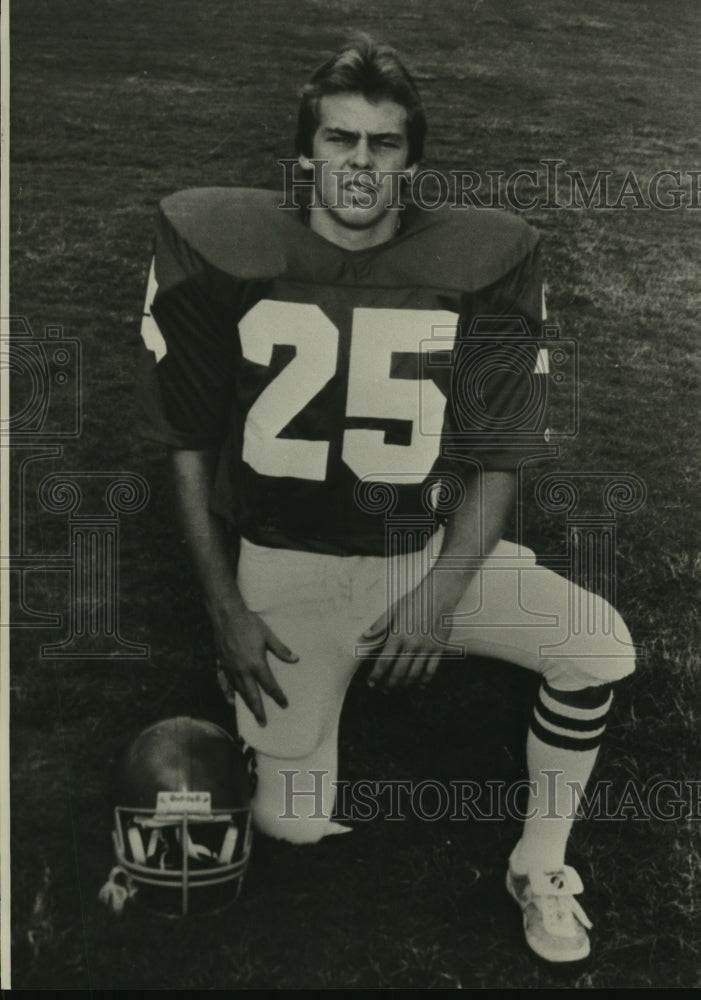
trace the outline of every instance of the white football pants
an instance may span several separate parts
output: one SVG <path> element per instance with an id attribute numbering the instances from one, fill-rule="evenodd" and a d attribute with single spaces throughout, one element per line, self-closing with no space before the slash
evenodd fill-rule
<path id="1" fill-rule="evenodd" d="M 235 698 L 239 733 L 257 750 L 259 782 L 253 805 L 256 826 L 270 835 L 307 843 L 333 831 L 329 825 L 337 767 L 337 732 L 344 696 L 355 669 L 371 650 L 361 635 L 396 600 L 418 583 L 438 556 L 443 533 L 439 530 L 424 551 L 389 559 L 367 556 L 337 556 L 261 547 L 242 539 L 238 573 L 239 586 L 246 603 L 300 659 L 297 663 L 286 664 L 269 653 L 270 667 L 290 704 L 283 710 L 263 693 L 267 725 L 261 728 L 240 698 Z M 624 622 L 610 604 L 552 571 L 537 565 L 532 550 L 501 540 L 477 572 L 452 616 L 451 655 L 498 658 L 540 673 L 554 689 L 574 690 L 615 681 L 634 671 L 634 646 Z M 303 775 L 317 769 L 326 772 L 323 817 L 311 795 L 306 817 L 301 796 L 295 796 L 295 819 L 284 802 L 290 779 L 282 770 L 300 772 L 295 787 L 304 787 Z"/>

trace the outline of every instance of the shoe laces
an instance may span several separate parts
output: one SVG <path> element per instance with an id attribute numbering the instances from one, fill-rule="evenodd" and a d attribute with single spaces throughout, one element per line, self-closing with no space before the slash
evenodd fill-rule
<path id="1" fill-rule="evenodd" d="M 573 920 L 577 920 L 587 930 L 592 930 L 592 924 L 582 907 L 573 895 L 566 892 L 567 883 L 566 878 L 562 872 L 548 873 L 548 878 L 553 887 L 554 892 L 541 895 L 532 893 L 532 900 L 542 913 L 544 921 L 552 926 L 563 928 L 572 926 Z"/>

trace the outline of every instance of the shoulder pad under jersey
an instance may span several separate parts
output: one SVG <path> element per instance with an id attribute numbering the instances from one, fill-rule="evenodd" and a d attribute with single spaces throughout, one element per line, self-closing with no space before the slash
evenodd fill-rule
<path id="1" fill-rule="evenodd" d="M 203 261 L 240 280 L 263 279 L 286 275 L 309 280 L 335 280 L 344 270 L 348 252 L 323 239 L 303 225 L 296 210 L 281 209 L 282 194 L 254 189 L 206 188 L 181 191 L 164 199 L 160 204 L 159 241 L 156 262 L 159 286 L 169 273 L 174 281 L 201 268 Z M 467 292 L 491 285 L 525 260 L 539 242 L 538 234 L 518 217 L 499 210 L 446 207 L 434 212 L 407 206 L 401 236 L 367 251 L 369 268 L 378 284 L 442 287 Z"/>
<path id="2" fill-rule="evenodd" d="M 221 187 L 183 190 L 165 198 L 160 202 L 159 239 L 185 272 L 197 269 L 203 261 L 239 279 L 272 278 L 285 272 L 289 253 L 289 244 L 305 240 L 309 233 L 299 222 L 296 212 L 279 208 L 283 197 L 276 192 L 253 189 Z"/>
<path id="3" fill-rule="evenodd" d="M 539 233 L 517 216 L 500 210 L 446 207 L 436 211 L 409 211 L 404 238 L 397 242 L 390 266 L 397 276 L 403 273 L 407 281 L 411 276 L 425 284 L 470 292 L 490 286 L 524 261 L 539 244 Z"/>

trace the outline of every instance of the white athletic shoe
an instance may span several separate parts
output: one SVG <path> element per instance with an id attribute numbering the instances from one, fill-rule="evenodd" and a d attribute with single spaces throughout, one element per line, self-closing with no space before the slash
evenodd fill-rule
<path id="1" fill-rule="evenodd" d="M 576 871 L 568 865 L 554 870 L 517 875 L 509 866 L 506 879 L 506 888 L 522 909 L 525 935 L 528 945 L 540 958 L 552 963 L 578 962 L 584 959 L 590 954 L 590 944 L 587 932 L 593 926 L 574 896 L 583 892 L 583 885 Z"/>

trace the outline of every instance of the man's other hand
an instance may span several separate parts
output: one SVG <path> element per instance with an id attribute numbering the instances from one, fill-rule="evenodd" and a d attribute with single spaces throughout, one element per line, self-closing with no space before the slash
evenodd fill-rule
<path id="1" fill-rule="evenodd" d="M 267 661 L 267 651 L 271 652 L 279 659 L 287 663 L 297 662 L 298 656 L 282 643 L 257 614 L 245 609 L 230 613 L 222 620 L 214 621 L 215 639 L 219 656 L 219 664 L 226 677 L 243 700 L 261 727 L 267 724 L 261 690 L 267 694 L 283 709 L 288 706 L 287 698 L 275 679 Z"/>

